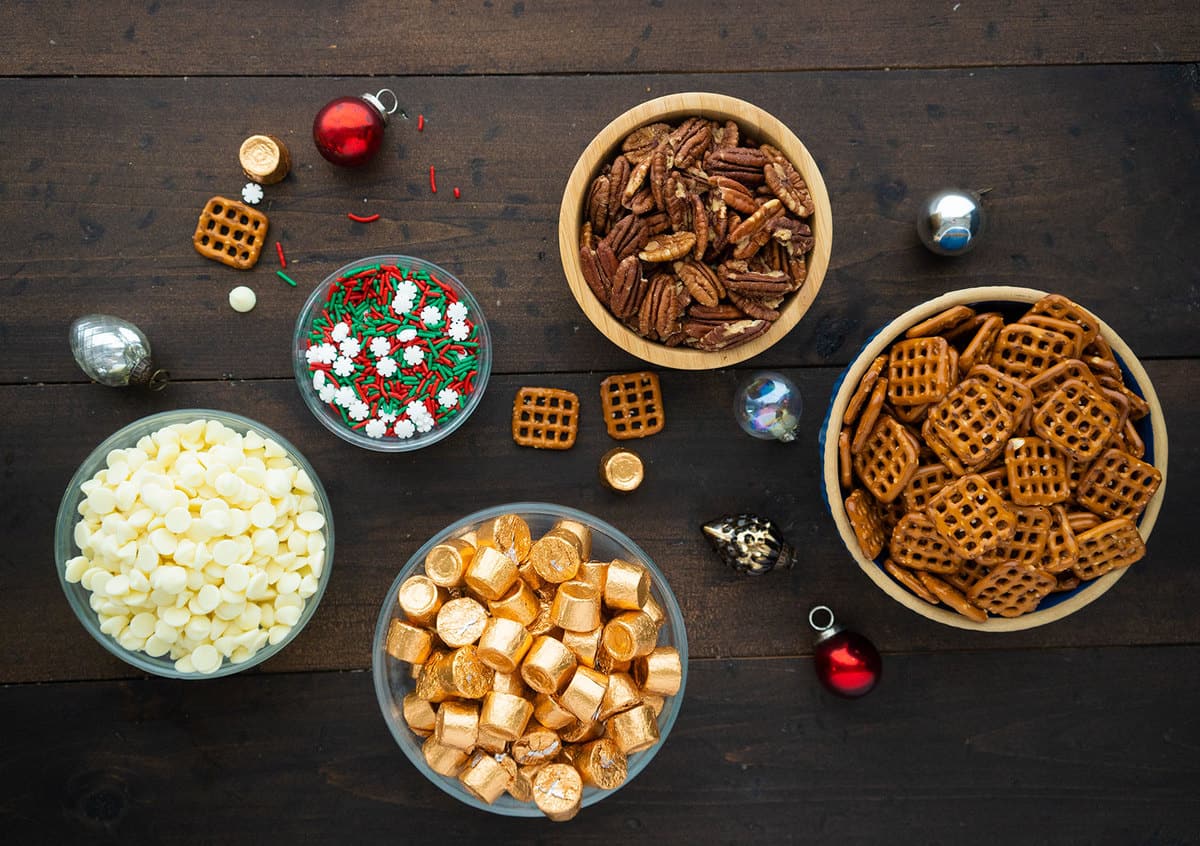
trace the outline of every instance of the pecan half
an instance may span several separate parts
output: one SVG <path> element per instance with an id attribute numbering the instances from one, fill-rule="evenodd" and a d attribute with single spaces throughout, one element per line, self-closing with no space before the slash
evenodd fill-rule
<path id="1" fill-rule="evenodd" d="M 686 196 L 681 191 L 669 194 L 666 201 L 667 205 L 667 213 L 673 229 L 677 232 L 690 230 L 692 228 L 691 205 Z M 672 180 L 671 185 L 679 184 Z"/>
<path id="2" fill-rule="evenodd" d="M 638 253 L 638 257 L 647 262 L 666 262 L 681 258 L 691 252 L 695 244 L 695 234 L 691 232 L 677 232 L 679 233 L 657 235 L 647 241 L 643 249 Z"/>
<path id="3" fill-rule="evenodd" d="M 646 288 L 642 276 L 640 263 L 635 256 L 629 256 L 620 262 L 612 279 L 611 294 L 609 305 L 614 315 L 621 319 L 629 317 L 637 312 Z"/>
<path id="4" fill-rule="evenodd" d="M 649 287 L 638 311 L 638 333 L 644 337 L 652 337 L 656 331 L 659 311 L 663 303 L 663 295 L 667 291 L 668 277 L 660 273 L 653 276 L 650 280 Z M 674 299 L 672 291 L 671 299 Z"/>
<path id="5" fill-rule="evenodd" d="M 701 118 L 691 118 L 682 124 L 669 135 L 668 141 L 675 150 L 675 165 L 681 168 L 686 168 L 701 158 L 707 151 L 712 142 L 712 131 L 707 121 Z"/>
<path id="6" fill-rule="evenodd" d="M 688 310 L 688 316 L 697 320 L 722 321 L 744 319 L 747 315 L 732 304 L 721 304 L 714 307 L 708 307 L 697 304 L 693 304 Z"/>
<path id="7" fill-rule="evenodd" d="M 716 274 L 709 268 L 694 260 L 679 261 L 673 265 L 676 275 L 690 293 L 697 303 L 706 306 L 716 306 L 723 293 L 723 287 Z"/>
<path id="8" fill-rule="evenodd" d="M 601 175 L 594 180 L 590 186 L 587 200 L 588 218 L 596 232 L 602 234 L 606 229 L 608 221 L 609 179 L 607 175 Z"/>
<path id="9" fill-rule="evenodd" d="M 624 188 L 622 196 L 622 204 L 628 204 L 641 188 L 646 179 L 650 169 L 650 158 L 648 157 L 635 165 Z"/>
<path id="10" fill-rule="evenodd" d="M 748 238 L 734 242 L 733 258 L 738 259 L 748 259 L 756 255 L 759 250 L 771 239 L 771 233 L 769 229 L 762 228 Z"/>
<path id="11" fill-rule="evenodd" d="M 730 301 L 750 317 L 768 321 L 776 321 L 781 313 L 763 303 L 736 293 L 727 289 L 727 295 Z"/>
<path id="12" fill-rule="evenodd" d="M 654 207 L 661 211 L 666 211 L 667 185 L 670 174 L 670 170 L 674 164 L 674 158 L 669 149 L 661 146 L 650 158 L 650 188 L 652 192 Z"/>
<path id="13" fill-rule="evenodd" d="M 719 175 L 711 178 L 711 184 L 719 190 L 722 201 L 728 206 L 747 215 L 752 214 L 758 209 L 758 204 L 754 197 L 745 186 L 735 180 Z"/>
<path id="14" fill-rule="evenodd" d="M 727 349 L 746 343 L 760 336 L 770 328 L 770 322 L 766 320 L 756 319 L 721 323 L 713 328 L 698 340 L 697 346 L 702 349 L 713 351 Z"/>
<path id="15" fill-rule="evenodd" d="M 778 270 L 766 273 L 758 272 L 735 273 L 726 275 L 723 280 L 727 291 L 736 293 L 742 296 L 760 299 L 782 295 L 788 293 L 791 289 L 791 284 L 786 273 Z"/>
<path id="16" fill-rule="evenodd" d="M 800 221 L 785 217 L 778 217 L 768 223 L 772 238 L 786 247 L 787 253 L 791 255 L 808 253 L 813 247 L 815 242 L 812 233 L 811 227 Z"/>
<path id="17" fill-rule="evenodd" d="M 713 135 L 714 141 L 718 146 L 725 147 L 737 147 L 739 144 L 739 128 L 737 123 L 731 119 L 722 124 L 714 122 L 713 127 Z"/>
<path id="18" fill-rule="evenodd" d="M 585 280 L 595 296 L 606 306 L 610 306 L 611 283 L 599 264 L 596 251 L 587 247 L 581 247 L 580 252 L 580 259 L 581 269 Z"/>
<path id="19" fill-rule="evenodd" d="M 655 235 L 665 232 L 671 228 L 671 222 L 667 214 L 663 213 L 656 213 L 642 218 L 644 225 L 644 232 L 647 239 Z"/>
<path id="20" fill-rule="evenodd" d="M 610 213 L 609 222 L 610 227 L 619 215 L 618 209 L 620 208 L 621 197 L 628 181 L 631 170 L 631 166 L 628 160 L 623 156 L 618 156 L 613 162 L 609 174 L 609 193 L 607 207 Z"/>
<path id="21" fill-rule="evenodd" d="M 636 215 L 644 215 L 655 208 L 655 201 L 651 189 L 647 187 L 641 189 L 625 206 Z"/>
<path id="22" fill-rule="evenodd" d="M 764 175 L 767 185 L 786 207 L 793 213 L 800 217 L 810 216 L 815 208 L 806 184 L 801 176 L 790 163 L 769 162 L 764 168 Z"/>
<path id="23" fill-rule="evenodd" d="M 729 240 L 738 242 L 753 236 L 770 221 L 784 213 L 784 207 L 778 199 L 772 199 L 761 206 L 748 217 L 734 230 L 729 233 Z"/>
<path id="24" fill-rule="evenodd" d="M 693 257 L 698 261 L 702 260 L 709 241 L 709 229 L 708 218 L 703 201 L 696 193 L 690 196 L 692 230 L 697 238 L 693 251 Z"/>
<path id="25" fill-rule="evenodd" d="M 658 145 L 671 132 L 671 127 L 665 123 L 656 123 L 641 127 L 633 132 L 623 141 L 622 148 L 625 156 L 630 162 L 637 164 L 644 160 L 648 159 Z"/>
<path id="26" fill-rule="evenodd" d="M 593 228 L 591 221 L 585 221 L 581 228 L 580 237 L 580 248 L 595 249 L 596 243 Z"/>
<path id="27" fill-rule="evenodd" d="M 761 169 L 767 162 L 767 157 L 761 150 L 744 147 L 720 147 L 713 150 L 705 159 L 706 164 L 712 163 L 720 167 L 732 166 L 741 169 Z"/>

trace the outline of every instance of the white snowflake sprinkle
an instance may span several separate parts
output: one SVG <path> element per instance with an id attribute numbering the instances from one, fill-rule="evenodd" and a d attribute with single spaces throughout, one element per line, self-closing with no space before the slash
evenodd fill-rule
<path id="1" fill-rule="evenodd" d="M 339 347 L 341 354 L 349 358 L 353 358 L 359 355 L 361 351 L 361 343 L 357 337 L 348 337 L 340 342 Z"/>
<path id="2" fill-rule="evenodd" d="M 390 377 L 394 375 L 398 368 L 396 361 L 390 357 L 385 357 L 378 360 L 376 364 L 376 370 L 381 376 Z"/>
<path id="3" fill-rule="evenodd" d="M 442 316 L 440 310 L 431 305 L 427 305 L 421 310 L 420 319 L 426 326 L 436 326 L 441 322 Z"/>
<path id="4" fill-rule="evenodd" d="M 369 345 L 372 354 L 377 358 L 381 358 L 388 355 L 391 351 L 391 343 L 386 337 L 379 336 L 372 338 Z"/>
<path id="5" fill-rule="evenodd" d="M 418 365 L 424 360 L 424 353 L 417 345 L 412 345 L 404 348 L 404 359 L 406 364 L 411 367 Z"/>
<path id="6" fill-rule="evenodd" d="M 444 388 L 438 394 L 438 401 L 443 408 L 452 408 L 457 406 L 459 398 L 459 392 L 452 388 Z"/>
<path id="7" fill-rule="evenodd" d="M 468 314 L 468 308 L 461 302 L 454 302 L 447 308 L 447 315 L 448 319 L 454 322 L 464 322 Z"/>
<path id="8" fill-rule="evenodd" d="M 358 400 L 358 396 L 353 387 L 347 385 L 337 389 L 334 399 L 336 403 L 344 408 L 348 408 Z"/>
<path id="9" fill-rule="evenodd" d="M 361 421 L 366 419 L 369 415 L 370 410 L 368 405 L 364 401 L 358 400 L 347 409 L 350 417 L 356 421 Z"/>
<path id="10" fill-rule="evenodd" d="M 425 433 L 429 431 L 433 428 L 434 422 L 432 417 L 427 416 L 418 418 L 414 421 L 418 432 Z"/>
<path id="11" fill-rule="evenodd" d="M 346 377 L 353 373 L 355 368 L 353 361 L 349 358 L 345 356 L 340 356 L 333 362 L 333 370 L 339 376 Z"/>
<path id="12" fill-rule="evenodd" d="M 397 422 L 394 428 L 395 433 L 399 438 L 406 439 L 412 437 L 416 430 L 414 425 L 408 418 Z"/>
<path id="13" fill-rule="evenodd" d="M 321 370 L 315 370 L 312 375 L 312 382 L 314 389 L 319 391 L 326 382 L 327 377 L 325 372 Z"/>
<path id="14" fill-rule="evenodd" d="M 427 416 L 428 412 L 424 404 L 418 401 L 412 401 L 406 407 L 406 412 L 410 417 L 419 416 Z"/>
<path id="15" fill-rule="evenodd" d="M 262 186 L 253 182 L 248 182 L 242 189 L 241 193 L 243 201 L 252 205 L 257 205 L 264 198 L 264 192 Z"/>
<path id="16" fill-rule="evenodd" d="M 397 297 L 392 300 L 391 307 L 392 311 L 397 315 L 403 316 L 412 309 L 414 305 L 414 300 Z"/>
<path id="17" fill-rule="evenodd" d="M 323 343 L 323 344 L 311 346 L 306 351 L 306 358 L 309 364 L 331 364 L 337 356 L 337 349 L 333 344 Z"/>
<path id="18" fill-rule="evenodd" d="M 387 428 L 387 424 L 383 421 L 379 419 L 371 419 L 365 427 L 365 431 L 368 436 L 375 439 L 381 438 L 386 432 Z"/>
<path id="19" fill-rule="evenodd" d="M 319 396 L 322 402 L 326 403 L 330 403 L 334 401 L 338 391 L 337 387 L 331 383 L 327 382 L 319 389 Z"/>
<path id="20" fill-rule="evenodd" d="M 470 334 L 470 329 L 465 322 L 456 321 L 451 323 L 449 330 L 449 335 L 453 340 L 461 342 L 467 340 Z"/>
<path id="21" fill-rule="evenodd" d="M 397 418 L 397 414 L 390 412 L 386 412 L 379 415 L 379 419 L 388 424 L 393 423 Z"/>
<path id="22" fill-rule="evenodd" d="M 344 322 L 340 322 L 332 328 L 330 335 L 333 341 L 338 342 L 342 341 L 350 335 L 350 327 L 348 323 Z"/>
<path id="23" fill-rule="evenodd" d="M 407 343 L 413 340 L 417 337 L 417 330 L 413 328 L 405 328 L 398 333 L 397 340 L 402 343 Z"/>

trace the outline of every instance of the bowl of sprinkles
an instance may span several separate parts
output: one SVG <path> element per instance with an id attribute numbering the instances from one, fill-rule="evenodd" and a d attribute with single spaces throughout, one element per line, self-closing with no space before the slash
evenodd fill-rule
<path id="1" fill-rule="evenodd" d="M 294 369 L 301 396 L 319 421 L 335 434 L 354 445 L 377 451 L 398 452 L 423 448 L 448 436 L 466 421 L 482 397 L 491 368 L 491 338 L 479 304 L 462 282 L 443 268 L 418 258 L 383 254 L 349 263 L 328 276 L 310 295 L 298 318 L 294 338 Z"/>

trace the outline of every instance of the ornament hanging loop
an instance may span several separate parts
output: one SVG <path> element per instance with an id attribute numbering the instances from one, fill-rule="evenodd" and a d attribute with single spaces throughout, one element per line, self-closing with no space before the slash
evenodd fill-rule
<path id="1" fill-rule="evenodd" d="M 829 607 L 821 605 L 811 609 L 808 616 L 808 620 L 811 627 L 818 632 L 825 632 L 833 628 L 835 620 L 834 613 Z M 822 625 L 817 622 L 821 619 L 827 620 Z"/>
<path id="2" fill-rule="evenodd" d="M 374 94 L 366 93 L 361 97 L 378 110 L 386 124 L 388 116 L 395 113 L 399 108 L 398 96 L 390 89 L 384 88 Z M 385 99 L 390 100 L 391 105 L 390 108 L 385 105 Z"/>

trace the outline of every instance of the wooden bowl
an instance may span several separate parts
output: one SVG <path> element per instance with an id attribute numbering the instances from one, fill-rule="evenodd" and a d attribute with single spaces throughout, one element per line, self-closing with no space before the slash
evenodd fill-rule
<path id="1" fill-rule="evenodd" d="M 698 370 L 726 367 L 749 358 L 771 347 L 792 329 L 810 307 L 818 292 L 829 263 L 832 239 L 831 211 L 827 190 L 816 163 L 800 140 L 779 120 L 755 105 L 726 95 L 693 92 L 669 95 L 642 103 L 614 119 L 590 143 L 577 161 L 564 191 L 559 222 L 559 237 L 562 266 L 575 299 L 597 329 L 622 349 L 646 361 L 664 367 Z M 808 272 L 805 284 L 782 305 L 780 318 L 761 336 L 741 346 L 714 352 L 682 347 L 673 348 L 638 336 L 617 319 L 593 294 L 583 276 L 579 258 L 579 241 L 587 192 L 594 178 L 612 157 L 625 137 L 641 126 L 657 122 L 673 122 L 694 116 L 736 121 L 745 132 L 759 142 L 771 144 L 784 153 L 805 179 L 816 208 L 809 221 L 816 242 L 808 258 Z"/>
<path id="2" fill-rule="evenodd" d="M 837 440 L 846 406 L 870 363 L 914 325 L 955 305 L 971 305 L 981 311 L 996 310 L 1013 317 L 1048 293 L 1024 287 L 994 286 L 971 288 L 950 292 L 905 312 L 874 335 L 835 385 L 833 399 L 820 437 L 823 462 L 823 492 L 842 540 L 863 571 L 892 598 L 922 616 L 953 627 L 993 632 L 1016 631 L 1040 626 L 1063 618 L 1097 599 L 1118 581 L 1128 568 L 1117 569 L 1068 592 L 1049 595 L 1036 611 L 1014 618 L 991 617 L 979 624 L 944 607 L 929 605 L 894 580 L 882 567 L 887 550 L 875 561 L 864 556 L 846 515 L 839 479 Z M 1124 372 L 1125 385 L 1143 397 L 1151 408 L 1150 414 L 1135 423 L 1147 449 L 1144 458 L 1161 472 L 1163 481 L 1137 524 L 1143 539 L 1148 542 L 1166 490 L 1168 443 L 1162 408 L 1150 379 L 1132 350 L 1109 325 L 1100 320 L 1100 332 L 1111 346 Z"/>

